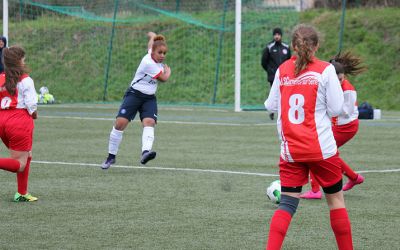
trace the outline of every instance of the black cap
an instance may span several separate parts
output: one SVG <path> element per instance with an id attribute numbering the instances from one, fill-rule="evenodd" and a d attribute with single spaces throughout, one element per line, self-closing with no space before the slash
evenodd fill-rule
<path id="1" fill-rule="evenodd" d="M 282 37 L 282 32 L 281 28 L 274 28 L 273 31 L 273 35 L 278 34 L 280 34 Z"/>

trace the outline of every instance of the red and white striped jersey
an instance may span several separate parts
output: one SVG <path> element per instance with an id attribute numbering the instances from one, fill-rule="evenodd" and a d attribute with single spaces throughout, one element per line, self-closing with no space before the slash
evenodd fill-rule
<path id="1" fill-rule="evenodd" d="M 294 75 L 296 57 L 294 56 L 282 64 L 277 71 L 268 98 L 265 103 L 265 107 L 270 111 L 278 111 L 278 116 L 277 123 L 278 131 L 281 141 L 281 156 L 285 161 L 294 162 L 303 162 L 318 161 L 329 158 L 337 153 L 337 148 L 331 127 L 331 117 L 337 116 L 341 113 L 344 99 L 342 90 L 333 65 L 315 58 L 312 61 L 297 77 Z"/>
<path id="2" fill-rule="evenodd" d="M 341 114 L 337 117 L 332 118 L 332 121 L 333 125 L 338 125 L 338 126 L 347 124 L 357 119 L 359 114 L 358 110 L 357 95 L 356 91 L 353 85 L 346 79 L 344 79 L 341 84 L 342 89 L 344 94 L 344 101 L 343 108 Z"/>
<path id="3" fill-rule="evenodd" d="M 5 85 L 5 75 L 3 72 L 0 76 L 0 110 L 13 109 L 27 109 L 30 115 L 37 110 L 37 94 L 35 89 L 33 80 L 26 74 L 22 75 L 19 82 L 17 84 L 16 88 L 16 92 L 13 96 L 6 90 Z"/>

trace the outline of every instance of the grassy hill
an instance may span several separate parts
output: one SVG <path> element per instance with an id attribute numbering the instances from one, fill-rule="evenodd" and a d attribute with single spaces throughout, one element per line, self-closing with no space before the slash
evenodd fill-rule
<path id="1" fill-rule="evenodd" d="M 132 78 L 138 64 L 146 49 L 146 38 L 143 34 L 150 30 L 167 34 L 170 49 L 167 63 L 171 66 L 173 73 L 169 82 L 174 85 L 160 86 L 158 93 L 160 102 L 209 103 L 214 90 L 213 83 L 218 79 L 217 104 L 233 104 L 234 80 L 234 34 L 231 30 L 224 34 L 224 40 L 218 77 L 216 71 L 218 53 L 216 48 L 211 50 L 208 44 L 218 44 L 219 32 L 198 28 L 189 24 L 183 25 L 181 21 L 170 18 L 159 18 L 155 20 L 146 18 L 141 22 L 127 25 L 118 24 L 114 38 L 107 93 L 107 101 L 119 101 Z M 90 102 L 103 100 L 106 67 L 111 28 L 111 24 L 102 22 L 87 22 L 74 18 L 59 17 L 43 17 L 33 20 L 11 23 L 9 33 L 12 43 L 24 46 L 28 52 L 27 62 L 32 67 L 32 73 L 37 89 L 45 84 L 60 102 Z M 363 58 L 369 70 L 360 76 L 349 78 L 356 87 L 359 95 L 359 102 L 368 101 L 375 107 L 400 110 L 400 23 L 398 7 L 383 9 L 349 9 L 346 13 L 343 49 L 352 51 Z M 263 103 L 267 89 L 265 73 L 259 64 L 260 54 L 265 42 L 270 39 L 269 32 L 265 35 L 265 26 L 259 25 L 242 36 L 243 42 L 248 47 L 242 51 L 242 93 L 248 94 L 249 103 L 256 104 Z M 317 56 L 327 60 L 337 52 L 340 16 L 340 12 L 325 10 L 314 10 L 300 13 L 300 21 L 310 23 L 316 26 L 324 38 Z M 215 13 L 196 13 L 198 19 L 210 19 Z M 269 22 L 269 19 L 263 19 L 265 13 L 250 13 L 251 16 L 259 15 L 261 24 Z M 234 13 L 227 13 L 227 23 L 232 24 Z M 287 41 L 289 37 L 287 32 L 284 37 Z M 280 22 L 287 20 L 283 18 Z"/>

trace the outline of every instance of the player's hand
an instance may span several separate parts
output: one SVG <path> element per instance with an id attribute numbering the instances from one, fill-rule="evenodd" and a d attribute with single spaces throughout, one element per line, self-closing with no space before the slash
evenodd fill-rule
<path id="1" fill-rule="evenodd" d="M 37 119 L 37 111 L 34 111 L 31 115 L 33 119 Z"/>
<path id="2" fill-rule="evenodd" d="M 171 73 L 171 71 L 170 67 L 166 64 L 164 64 L 164 74 L 169 77 Z"/>
<path id="3" fill-rule="evenodd" d="M 156 35 L 156 33 L 150 31 L 150 32 L 147 33 L 147 35 L 150 39 L 155 37 Z"/>

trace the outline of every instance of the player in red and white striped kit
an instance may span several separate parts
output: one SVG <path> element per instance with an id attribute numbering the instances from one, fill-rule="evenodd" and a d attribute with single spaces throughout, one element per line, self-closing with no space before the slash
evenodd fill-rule
<path id="1" fill-rule="evenodd" d="M 344 93 L 344 103 L 342 113 L 338 116 L 332 118 L 332 128 L 337 146 L 340 147 L 353 138 L 357 132 L 359 127 L 358 114 L 357 94 L 353 85 L 346 79 L 345 75 L 349 74 L 352 75 L 356 75 L 365 71 L 365 67 L 361 66 L 361 59 L 353 55 L 349 52 L 338 55 L 330 61 L 335 66 L 335 70 L 341 84 L 342 89 Z M 355 173 L 345 162 L 343 162 L 342 171 L 348 178 L 348 182 L 343 187 L 343 191 L 351 190 L 354 186 L 364 182 L 364 177 L 360 174 Z M 322 199 L 322 193 L 320 190 L 320 186 L 311 172 L 310 176 L 311 190 L 304 193 L 299 197 L 306 199 Z"/>
<path id="2" fill-rule="evenodd" d="M 272 111 L 278 111 L 277 127 L 281 142 L 280 172 L 281 190 L 281 201 L 271 220 L 266 250 L 281 249 L 284 239 L 292 218 L 297 209 L 299 202 L 299 198 L 303 185 L 307 184 L 309 172 L 312 172 L 324 190 L 329 208 L 331 226 L 335 235 L 339 250 L 352 249 L 352 238 L 350 221 L 345 206 L 342 188 L 342 161 L 339 157 L 331 126 L 331 117 L 335 117 L 341 113 L 344 99 L 342 90 L 334 68 L 330 63 L 319 60 L 314 56 L 319 46 L 319 39 L 318 34 L 312 26 L 300 25 L 295 28 L 292 38 L 292 47 L 297 55 L 283 63 L 278 69 L 268 98 L 265 103 L 267 110 Z"/>
<path id="3" fill-rule="evenodd" d="M 20 47 L 14 46 L 12 47 L 3 49 L 3 57 L 5 69 L 5 74 L 0 74 L 0 137 L 10 152 L 10 158 L 0 158 L 0 169 L 11 172 L 17 173 L 17 179 L 18 191 L 14 197 L 14 201 L 18 202 L 25 201 L 37 201 L 37 198 L 28 193 L 28 181 L 30 165 L 32 154 L 31 154 L 33 135 L 34 124 L 33 119 L 37 119 L 37 95 L 32 78 L 27 74 L 28 71 L 25 65 L 25 51 Z"/>

